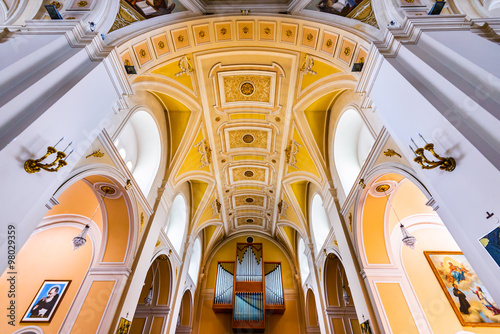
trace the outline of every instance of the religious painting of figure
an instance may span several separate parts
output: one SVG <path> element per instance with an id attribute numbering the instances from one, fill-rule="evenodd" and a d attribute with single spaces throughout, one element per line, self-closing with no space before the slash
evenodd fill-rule
<path id="1" fill-rule="evenodd" d="M 360 4 L 363 0 L 313 0 L 304 8 L 307 9 L 312 10 L 329 13 L 346 17 L 356 6 Z"/>
<path id="2" fill-rule="evenodd" d="M 500 266 L 500 227 L 496 227 L 496 228 L 486 235 L 481 238 L 480 241 L 492 258 L 494 259 L 498 266 Z"/>
<path id="3" fill-rule="evenodd" d="M 372 334 L 371 328 L 370 325 L 369 320 L 366 321 L 360 324 L 361 329 L 361 333 L 364 334 Z"/>
<path id="4" fill-rule="evenodd" d="M 69 280 L 45 280 L 43 283 L 22 319 L 21 322 L 42 322 L 49 323 L 54 315 L 56 310 L 60 303 L 71 281 Z"/>
<path id="5" fill-rule="evenodd" d="M 119 326 L 116 333 L 119 334 L 128 334 L 132 322 L 122 317 L 120 321 Z"/>
<path id="6" fill-rule="evenodd" d="M 462 252 L 423 252 L 452 307 L 463 326 L 496 326 L 500 327 L 500 308 L 494 301 L 474 271 L 465 257 Z"/>

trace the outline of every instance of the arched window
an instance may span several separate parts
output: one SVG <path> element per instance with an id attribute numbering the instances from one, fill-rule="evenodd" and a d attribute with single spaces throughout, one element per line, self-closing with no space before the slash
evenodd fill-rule
<path id="1" fill-rule="evenodd" d="M 347 195 L 354 183 L 365 161 L 367 156 L 375 141 L 368 128 L 357 111 L 353 109 L 349 109 L 343 113 L 338 123 L 334 140 L 334 157 L 335 163 L 339 177 L 345 193 Z"/>
<path id="2" fill-rule="evenodd" d="M 195 242 L 193 248 L 193 254 L 192 254 L 188 270 L 188 272 L 191 278 L 196 285 L 199 269 L 201 258 L 201 243 L 199 237 Z"/>
<path id="3" fill-rule="evenodd" d="M 323 202 L 321 197 L 317 193 L 313 198 L 312 204 L 311 217 L 312 230 L 315 242 L 316 252 L 318 252 L 323 245 L 327 237 L 330 230 L 328 220 L 323 206 Z"/>
<path id="4" fill-rule="evenodd" d="M 132 173 L 136 181 L 143 192 L 147 196 L 156 175 L 160 163 L 161 149 L 160 135 L 156 124 L 152 116 L 145 111 L 137 111 L 124 126 L 114 144 L 118 149 L 120 155 L 125 162 L 127 167 Z"/>
<path id="5" fill-rule="evenodd" d="M 302 283 L 304 283 L 309 274 L 309 266 L 307 257 L 304 253 L 305 249 L 305 245 L 303 239 L 300 239 L 298 245 L 298 252 L 299 262 L 300 272 L 302 280 Z"/>
<path id="6" fill-rule="evenodd" d="M 174 200 L 172 207 L 170 211 L 169 216 L 167 223 L 166 230 L 167 236 L 174 247 L 177 253 L 180 254 L 182 243 L 184 239 L 184 235 L 186 226 L 187 211 L 186 204 L 185 200 L 183 196 L 179 194 Z"/>

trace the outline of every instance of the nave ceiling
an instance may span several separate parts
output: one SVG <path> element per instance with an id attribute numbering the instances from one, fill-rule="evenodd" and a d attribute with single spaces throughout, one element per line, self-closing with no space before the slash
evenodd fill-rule
<path id="1" fill-rule="evenodd" d="M 241 232 L 260 232 L 280 239 L 291 250 L 295 248 L 296 232 L 306 236 L 308 232 L 308 198 L 311 187 L 322 192 L 331 180 L 331 136 L 329 132 L 341 111 L 336 109 L 334 118 L 329 116 L 337 100 L 342 100 L 343 106 L 361 99 L 353 91 L 360 74 L 351 72 L 353 62 L 364 62 L 368 54 L 368 42 L 349 32 L 320 25 L 313 27 L 303 20 L 285 21 L 263 17 L 249 19 L 239 16 L 194 21 L 158 29 L 134 38 L 117 48 L 122 62 L 136 66 L 137 75 L 128 75 L 135 91 L 147 91 L 149 97 L 161 103 L 168 118 L 168 182 L 173 190 L 188 180 L 191 187 L 191 222 L 189 233 L 194 235 L 205 229 L 205 243 L 215 245 L 217 239 Z"/>

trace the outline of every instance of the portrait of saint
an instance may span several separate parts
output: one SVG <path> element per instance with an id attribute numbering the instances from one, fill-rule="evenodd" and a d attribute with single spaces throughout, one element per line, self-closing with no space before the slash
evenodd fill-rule
<path id="1" fill-rule="evenodd" d="M 21 322 L 50 322 L 68 287 L 71 281 L 67 280 L 63 281 L 45 280 L 26 312 Z"/>

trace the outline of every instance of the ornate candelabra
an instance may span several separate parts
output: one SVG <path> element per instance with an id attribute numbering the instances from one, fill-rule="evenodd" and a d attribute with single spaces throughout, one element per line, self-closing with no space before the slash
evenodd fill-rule
<path id="1" fill-rule="evenodd" d="M 409 146 L 415 155 L 414 161 L 420 165 L 422 169 L 433 169 L 438 167 L 443 170 L 450 172 L 454 170 L 456 166 L 456 162 L 454 158 L 450 157 L 442 157 L 435 152 L 433 143 L 428 143 L 419 132 L 418 136 L 419 135 L 425 143 L 425 146 L 422 148 L 419 147 L 411 137 L 410 139 L 417 148 L 415 150 L 410 144 Z M 425 151 L 429 151 L 438 161 L 432 161 L 428 159 L 425 155 Z"/>
<path id="2" fill-rule="evenodd" d="M 42 169 L 49 172 L 58 172 L 60 168 L 67 165 L 66 159 L 69 157 L 74 150 L 73 150 L 66 156 L 65 152 L 73 142 L 72 142 L 62 151 L 57 151 L 56 146 L 65 138 L 63 137 L 53 146 L 47 146 L 47 153 L 39 159 L 29 159 L 24 163 L 24 168 L 26 172 L 31 174 L 42 171 Z M 53 162 L 49 163 L 42 163 L 44 160 L 56 152 L 56 158 Z"/>

